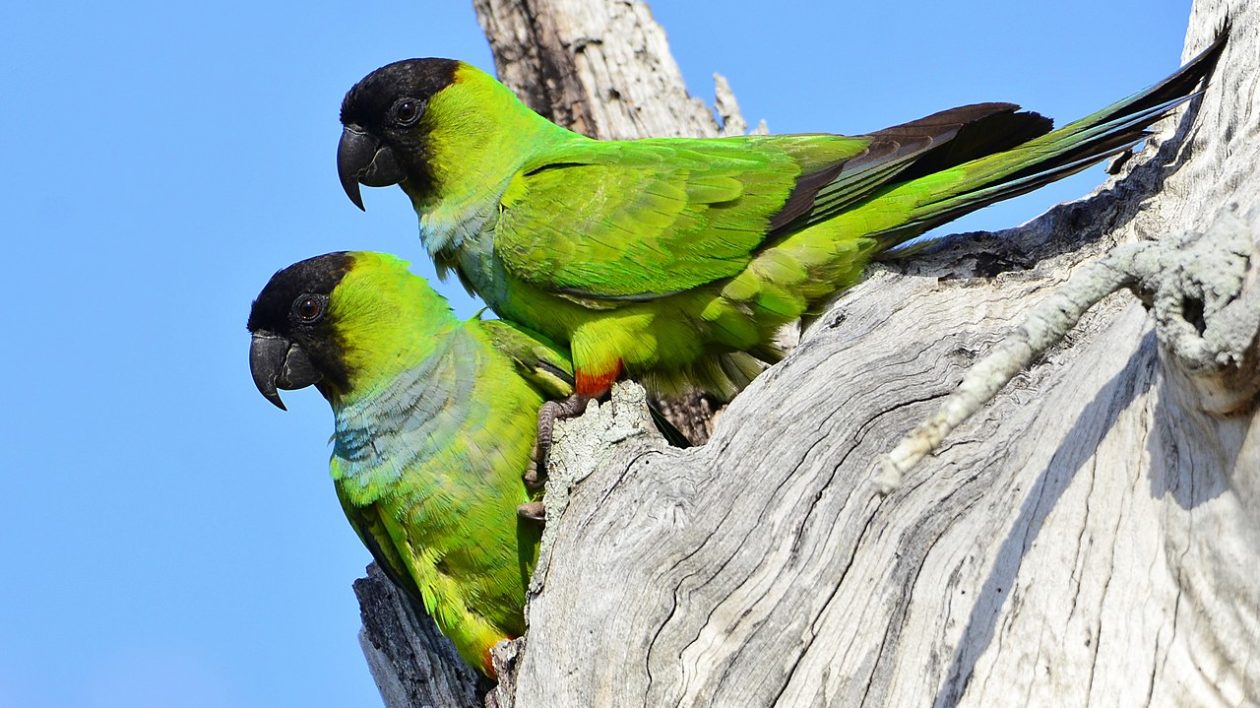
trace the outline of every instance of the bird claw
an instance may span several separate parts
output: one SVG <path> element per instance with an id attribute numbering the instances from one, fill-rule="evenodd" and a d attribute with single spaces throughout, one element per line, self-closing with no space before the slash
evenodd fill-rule
<path id="1" fill-rule="evenodd" d="M 545 522 L 545 505 L 543 501 L 539 500 L 518 505 L 517 512 L 519 518 L 535 522 L 541 523 Z"/>
<path id="2" fill-rule="evenodd" d="M 539 448 L 536 444 L 531 452 L 531 456 L 526 471 L 523 476 L 523 481 L 526 488 L 531 494 L 540 490 L 546 485 L 542 475 L 540 475 L 538 462 Z"/>
<path id="3" fill-rule="evenodd" d="M 538 416 L 538 431 L 532 472 L 535 483 L 540 475 L 545 476 L 547 473 L 555 421 L 579 416 L 584 413 L 592 397 L 575 393 L 563 401 L 548 401 L 540 408 Z M 525 474 L 526 484 L 530 484 L 530 470 Z"/>

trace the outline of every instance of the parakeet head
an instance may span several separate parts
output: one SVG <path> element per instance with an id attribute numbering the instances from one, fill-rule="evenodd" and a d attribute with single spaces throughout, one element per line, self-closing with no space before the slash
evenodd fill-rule
<path id="1" fill-rule="evenodd" d="M 341 109 L 342 134 L 337 153 L 338 172 L 343 187 L 351 200 L 363 210 L 359 185 L 384 186 L 405 182 L 426 182 L 431 178 L 427 160 L 428 149 L 426 138 L 434 123 L 427 113 L 431 98 L 456 82 L 457 72 L 466 65 L 453 59 L 424 58 L 395 62 L 372 72 L 350 89 L 343 101 Z"/>
<path id="2" fill-rule="evenodd" d="M 246 329 L 251 333 L 250 366 L 254 381 L 261 394 L 281 409 L 285 407 L 276 389 L 295 390 L 314 384 L 329 401 L 359 392 L 411 365 L 432 346 L 432 337 L 440 330 L 457 324 L 448 304 L 421 279 L 408 271 L 406 262 L 386 254 L 366 252 L 335 252 L 301 261 L 275 273 L 253 303 Z"/>
<path id="3" fill-rule="evenodd" d="M 250 366 L 254 381 L 260 392 L 277 407 L 286 409 L 276 389 L 295 390 L 314 384 L 345 384 L 346 374 L 332 320 L 327 316 L 333 292 L 352 266 L 353 260 L 349 253 L 337 252 L 301 261 L 275 273 L 253 304 L 246 329 L 252 334 L 250 350 Z"/>

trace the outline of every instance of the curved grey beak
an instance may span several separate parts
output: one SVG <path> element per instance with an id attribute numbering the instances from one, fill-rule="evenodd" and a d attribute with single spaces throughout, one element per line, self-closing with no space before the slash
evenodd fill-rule
<path id="1" fill-rule="evenodd" d="M 345 192 L 355 205 L 364 210 L 359 184 L 378 187 L 399 183 L 405 175 L 392 150 L 387 146 L 381 145 L 380 140 L 360 127 L 352 124 L 344 127 L 337 151 L 337 163 L 339 178 Z"/>
<path id="2" fill-rule="evenodd" d="M 283 337 L 264 332 L 257 332 L 252 336 L 250 348 L 250 366 L 253 379 L 260 393 L 268 400 L 282 410 L 287 410 L 276 389 L 295 390 L 317 383 L 322 377 L 302 348 Z"/>

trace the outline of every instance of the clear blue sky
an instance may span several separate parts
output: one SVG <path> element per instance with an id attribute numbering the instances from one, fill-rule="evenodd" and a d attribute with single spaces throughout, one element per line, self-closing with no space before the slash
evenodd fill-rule
<path id="1" fill-rule="evenodd" d="M 340 513 L 326 470 L 331 415 L 313 389 L 286 395 L 291 412 L 284 415 L 258 396 L 249 378 L 244 324 L 252 298 L 276 268 L 333 249 L 375 249 L 412 257 L 418 273 L 432 275 L 416 239 L 415 216 L 398 190 L 367 190 L 368 214 L 359 213 L 342 194 L 334 169 L 339 99 L 353 82 L 378 65 L 409 56 L 453 56 L 493 69 L 469 1 L 306 3 L 288 9 L 237 0 L 195 4 L 125 1 L 117 3 L 8 2 L 0 10 L 0 199 L 8 273 L 0 282 L 1 365 L 8 376 L 0 410 L 4 512 L 0 527 L 0 707 L 317 706 L 374 705 L 378 699 L 357 645 L 358 611 L 350 586 L 369 559 Z M 749 3 L 675 0 L 653 4 L 694 93 L 711 99 L 711 72 L 727 74 L 750 122 L 765 118 L 773 131 L 865 132 L 953 105 L 983 100 L 1013 100 L 1061 119 L 1075 118 L 1155 81 L 1177 67 L 1190 0 L 1058 0 L 1052 3 L 910 0 L 894 3 Z M 972 218 L 957 228 L 986 228 L 1021 223 L 1054 202 L 1080 196 L 1103 178 L 1098 169 Z M 461 296 L 456 307 L 469 315 L 477 306 Z"/>

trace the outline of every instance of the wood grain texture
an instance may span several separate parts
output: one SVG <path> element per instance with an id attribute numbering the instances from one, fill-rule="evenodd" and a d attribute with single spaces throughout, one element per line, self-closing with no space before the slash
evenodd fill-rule
<path id="1" fill-rule="evenodd" d="M 1234 7 L 1235 37 L 1208 95 L 1091 200 L 1059 209 L 1000 241 L 980 234 L 867 279 L 808 331 L 794 355 L 759 379 L 727 409 L 706 447 L 682 453 L 627 440 L 580 483 L 554 526 L 546 575 L 529 609 L 530 639 L 516 678 L 516 705 L 919 705 L 1242 704 L 1260 701 L 1257 490 L 1259 431 L 1254 414 L 1218 416 L 1203 412 L 1198 385 L 1160 350 L 1146 310 L 1129 294 L 1117 294 L 1087 315 L 1070 340 L 1002 393 L 995 404 L 954 433 L 938 456 L 911 473 L 903 490 L 882 499 L 870 484 L 872 462 L 950 390 L 973 357 L 991 347 L 1028 306 L 1115 244 L 1200 229 L 1226 201 L 1254 214 L 1257 193 L 1256 8 Z M 1220 23 L 1224 6 L 1198 4 L 1187 50 L 1205 46 Z M 598 422 L 582 420 L 564 437 L 600 439 Z"/>
<path id="2" fill-rule="evenodd" d="M 1198 0 L 1192 12 L 1185 57 L 1208 44 L 1228 11 L 1233 36 L 1207 94 L 1183 111 L 1091 197 L 999 234 L 963 234 L 930 253 L 880 267 L 811 325 L 790 357 L 761 376 L 724 411 L 707 446 L 683 451 L 669 448 L 649 429 L 639 388 L 618 385 L 612 401 L 560 426 L 548 494 L 548 529 L 527 612 L 528 639 L 501 668 L 500 706 L 600 705 L 1257 705 L 1260 701 L 1260 429 L 1254 394 L 1260 343 L 1255 332 L 1241 366 L 1193 368 L 1162 347 L 1151 316 L 1134 295 L 1117 292 L 1088 313 L 1069 337 L 964 424 L 890 496 L 880 496 L 873 481 L 875 461 L 949 393 L 972 361 L 992 348 L 1031 306 L 1116 245 L 1205 230 L 1228 203 L 1254 227 L 1247 298 L 1260 288 L 1260 6 L 1243 0 Z M 1218 403 L 1228 391 L 1243 392 L 1226 412 Z M 623 12 L 638 2 L 587 3 Z M 602 52 L 623 35 L 600 35 Z"/>
<path id="3" fill-rule="evenodd" d="M 361 606 L 363 628 L 360 633 L 360 644 L 385 705 L 411 708 L 477 706 L 482 705 L 482 696 L 494 685 L 461 660 L 453 644 L 441 634 L 432 620 L 373 563 L 368 568 L 367 577 L 355 581 L 354 589 Z"/>
<path id="4" fill-rule="evenodd" d="M 708 137 L 746 130 L 746 124 L 724 78 L 716 77 L 722 125 L 718 123 L 712 110 L 688 93 L 679 68 L 671 54 L 664 30 L 654 21 L 647 3 L 627 0 L 474 0 L 474 7 L 494 53 L 498 77 L 539 113 L 582 134 L 607 139 L 670 136 Z"/>

